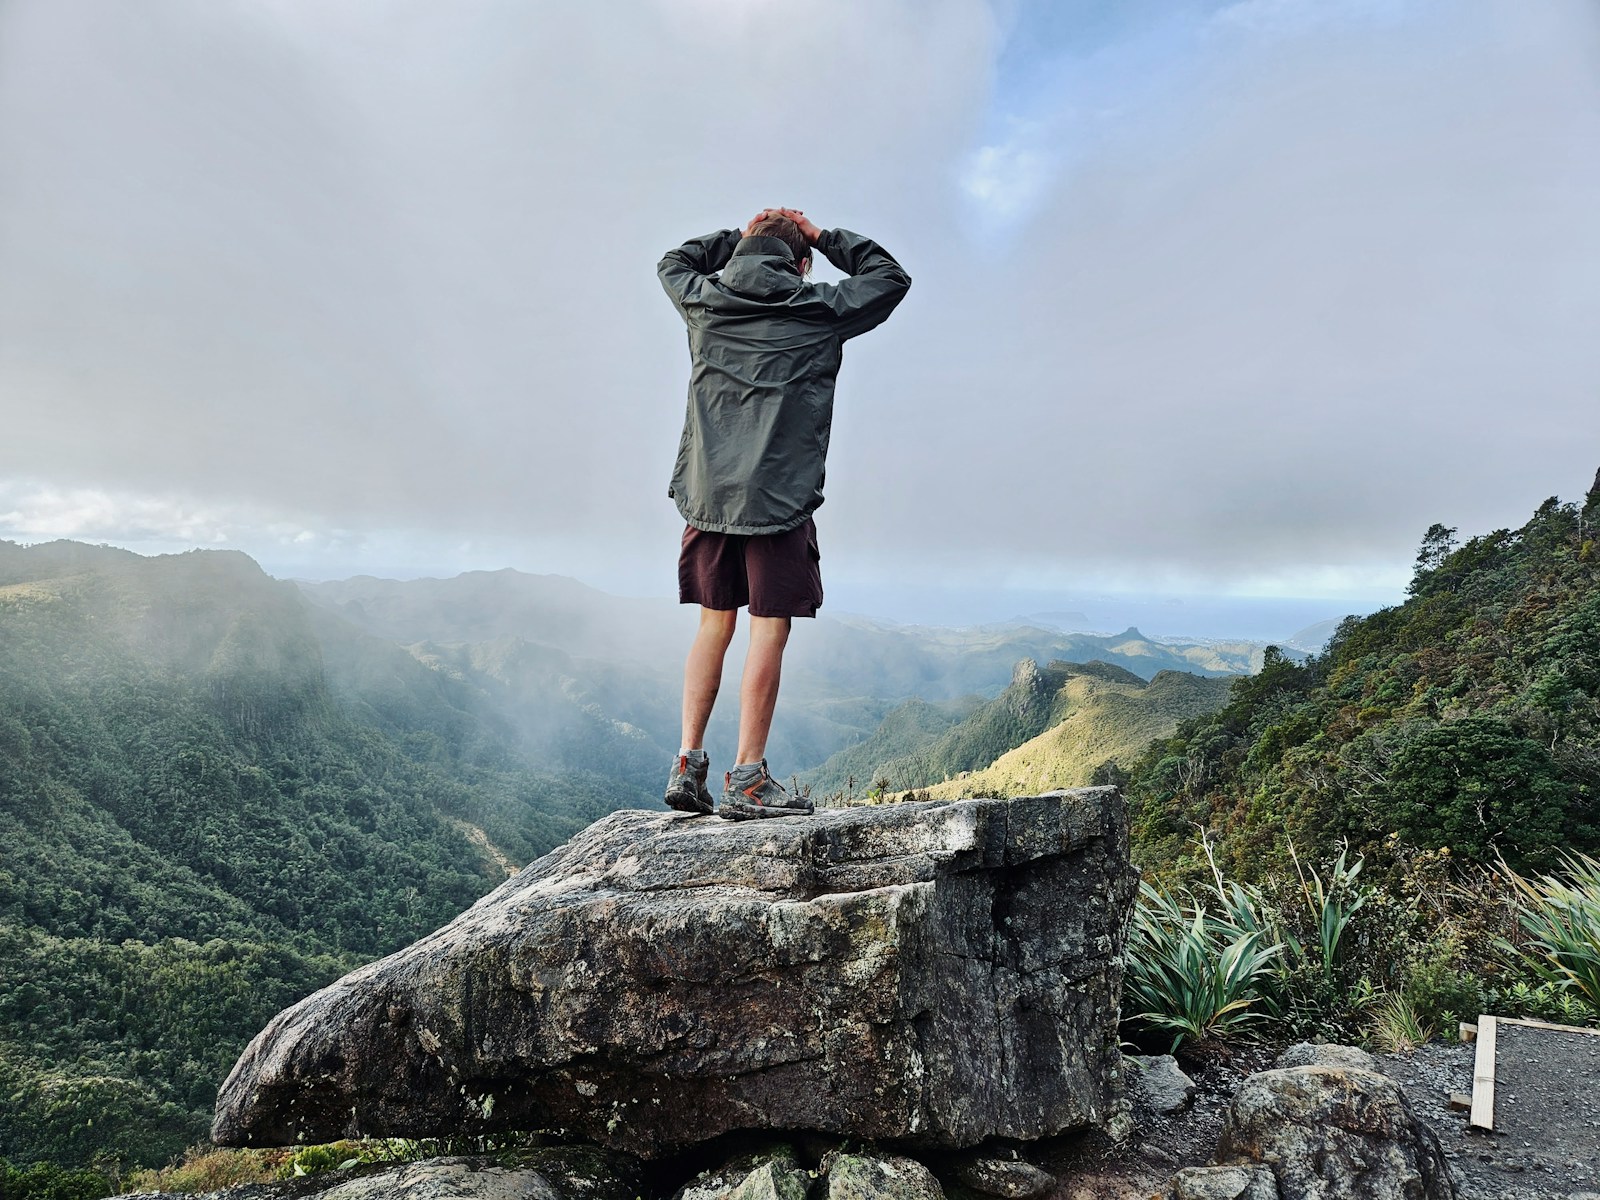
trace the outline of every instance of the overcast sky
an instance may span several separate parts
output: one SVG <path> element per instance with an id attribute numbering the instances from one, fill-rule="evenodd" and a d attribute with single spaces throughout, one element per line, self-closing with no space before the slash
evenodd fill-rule
<path id="1" fill-rule="evenodd" d="M 1473 533 L 1521 523 L 1548 494 L 1579 499 L 1600 463 L 1600 14 L 1594 0 L 821 0 L 800 4 L 746 0 L 0 0 L 0 538 L 76 537 L 153 549 L 239 547 L 279 574 L 430 573 L 510 565 L 639 593 L 672 591 L 679 519 L 665 492 L 683 414 L 687 356 L 682 330 L 653 273 L 663 250 L 779 203 L 879 239 L 913 274 L 913 291 L 886 326 L 847 348 L 820 527 L 829 584 L 887 600 L 958 578 L 1002 587 L 1398 599 L 1422 530 L 1437 520 Z"/>

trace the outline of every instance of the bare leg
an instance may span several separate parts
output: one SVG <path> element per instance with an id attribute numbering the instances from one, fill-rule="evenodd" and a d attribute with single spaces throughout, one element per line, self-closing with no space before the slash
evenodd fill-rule
<path id="1" fill-rule="evenodd" d="M 736 761 L 743 764 L 756 763 L 764 757 L 779 688 L 782 658 L 791 627 L 791 618 L 750 617 L 750 644 L 741 683 L 739 748 Z"/>
<path id="2" fill-rule="evenodd" d="M 701 607 L 700 623 L 685 664 L 682 712 L 682 748 L 690 749 L 703 747 L 705 732 L 720 686 L 725 653 L 735 632 L 737 610 L 716 610 Z"/>

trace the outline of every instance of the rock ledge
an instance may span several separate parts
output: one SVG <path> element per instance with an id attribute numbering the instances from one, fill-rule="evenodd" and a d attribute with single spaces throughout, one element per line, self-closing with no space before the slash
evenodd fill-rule
<path id="1" fill-rule="evenodd" d="M 1115 788 L 1092 788 L 1012 800 L 969 800 L 824 810 L 811 817 L 748 822 L 634 811 L 615 812 L 526 869 L 433 935 L 351 974 L 278 1015 L 244 1052 L 220 1093 L 213 1136 L 221 1145 L 266 1145 L 370 1135 L 420 1137 L 510 1129 L 551 1129 L 650 1158 L 739 1129 L 811 1130 L 913 1146 L 966 1147 L 990 1138 L 1033 1139 L 1105 1121 L 1116 1105 L 1122 933 L 1137 877 L 1128 862 L 1126 810 Z"/>

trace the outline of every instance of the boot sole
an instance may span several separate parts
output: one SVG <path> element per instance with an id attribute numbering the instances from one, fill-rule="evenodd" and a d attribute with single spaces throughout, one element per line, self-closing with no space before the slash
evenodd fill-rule
<path id="1" fill-rule="evenodd" d="M 675 792 L 666 794 L 664 801 L 668 807 L 678 811 L 699 815 L 708 815 L 714 813 L 714 806 L 712 802 L 681 792 Z"/>
<path id="2" fill-rule="evenodd" d="M 724 800 L 718 810 L 718 815 L 727 820 L 744 820 L 813 815 L 814 807 L 786 806 L 762 806 L 732 802 Z"/>

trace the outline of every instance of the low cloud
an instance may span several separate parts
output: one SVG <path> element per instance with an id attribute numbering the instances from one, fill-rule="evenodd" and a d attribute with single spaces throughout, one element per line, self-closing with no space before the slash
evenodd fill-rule
<path id="1" fill-rule="evenodd" d="M 779 202 L 879 237 L 917 280 L 896 318 L 847 352 L 822 522 L 833 569 L 922 581 L 958 572 L 1221 588 L 1401 579 L 1419 534 L 1434 519 L 1472 530 L 1519 522 L 1549 492 L 1577 493 L 1592 474 L 1600 341 L 1600 16 L 1581 0 L 1526 6 L 1364 0 L 1146 4 L 1093 35 L 970 0 L 817 6 L 802 23 L 784 5 L 645 2 L 616 6 L 159 1 L 131 8 L 21 0 L 0 12 L 0 482 L 0 536 L 156 537 L 392 560 L 553 570 L 667 590 L 676 517 L 664 495 L 688 367 L 682 333 L 651 272 L 666 247 Z"/>

